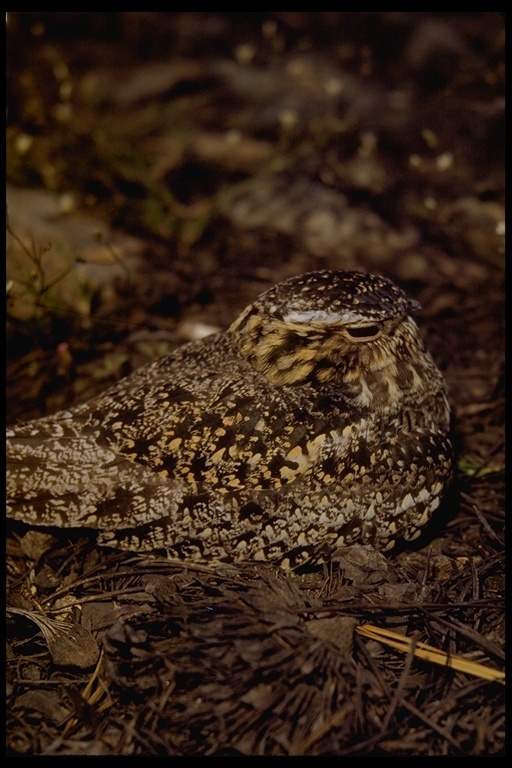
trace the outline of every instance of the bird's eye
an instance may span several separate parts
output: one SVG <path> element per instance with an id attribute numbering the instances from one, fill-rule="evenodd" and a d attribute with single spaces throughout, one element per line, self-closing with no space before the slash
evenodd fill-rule
<path id="1" fill-rule="evenodd" d="M 359 339 L 363 340 L 367 339 L 371 339 L 377 336 L 380 332 L 380 326 L 374 324 L 374 325 L 347 327 L 346 330 L 349 336 L 355 339 Z"/>

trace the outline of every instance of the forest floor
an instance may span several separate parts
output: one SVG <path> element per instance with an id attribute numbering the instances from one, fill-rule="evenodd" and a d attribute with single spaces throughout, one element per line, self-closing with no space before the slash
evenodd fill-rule
<path id="1" fill-rule="evenodd" d="M 255 564 L 209 568 L 98 548 L 88 532 L 41 531 L 9 524 L 7 540 L 7 745 L 9 754 L 483 756 L 504 754 L 504 227 L 504 19 L 496 12 L 219 13 L 213 12 L 35 13 L 9 13 L 7 32 L 7 418 L 10 423 L 44 415 L 86 400 L 141 365 L 209 331 L 225 328 L 254 297 L 279 280 L 314 268 L 357 269 L 389 276 L 422 304 L 420 327 L 448 385 L 456 453 L 455 482 L 434 522 L 414 547 L 385 556 L 350 546 L 325 565 L 290 573 Z M 401 650 L 366 636 L 368 625 L 412 638 Z M 446 654 L 439 665 L 419 655 L 422 642 Z M 446 660 L 459 656 L 478 665 L 453 669 Z"/>

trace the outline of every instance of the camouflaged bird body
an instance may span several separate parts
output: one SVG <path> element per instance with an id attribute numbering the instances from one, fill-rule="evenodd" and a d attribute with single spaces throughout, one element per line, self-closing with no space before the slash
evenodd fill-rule
<path id="1" fill-rule="evenodd" d="M 31 524 L 98 528 L 101 543 L 132 549 L 165 549 L 173 556 L 205 560 L 271 559 L 289 567 L 325 557 L 336 548 L 359 540 L 385 550 L 401 539 L 414 539 L 437 507 L 450 475 L 449 412 L 442 378 L 426 350 L 410 312 L 413 307 L 399 288 L 384 279 L 353 273 L 321 271 L 277 285 L 249 307 L 227 331 L 187 345 L 132 374 L 98 398 L 76 408 L 14 428 L 8 441 L 8 496 L 11 516 Z"/>

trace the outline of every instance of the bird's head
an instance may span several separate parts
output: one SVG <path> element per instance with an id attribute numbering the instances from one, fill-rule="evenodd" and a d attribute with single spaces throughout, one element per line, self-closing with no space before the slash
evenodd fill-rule
<path id="1" fill-rule="evenodd" d="M 321 270 L 294 277 L 271 288 L 246 309 L 230 328 L 241 352 L 253 366 L 276 385 L 323 385 L 340 387 L 345 396 L 361 406 L 386 407 L 422 390 L 434 376 L 435 386 L 440 387 L 440 375 L 426 350 L 413 316 L 420 304 L 409 299 L 401 289 L 389 280 L 382 277 L 358 272 Z"/>

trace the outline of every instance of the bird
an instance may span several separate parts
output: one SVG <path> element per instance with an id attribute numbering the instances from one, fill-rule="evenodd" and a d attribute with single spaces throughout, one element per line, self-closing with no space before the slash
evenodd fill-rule
<path id="1" fill-rule="evenodd" d="M 183 345 L 135 371 L 86 403 L 7 429 L 7 515 L 31 526 L 96 529 L 97 544 L 138 552 L 163 551 L 168 557 L 208 563 L 266 561 L 286 569 L 328 561 L 336 549 L 358 543 L 383 551 L 418 537 L 439 505 L 453 475 L 449 404 L 445 382 L 424 342 L 415 318 L 421 306 L 389 278 L 364 272 L 322 269 L 291 277 L 263 292 L 226 329 Z"/>

